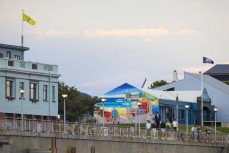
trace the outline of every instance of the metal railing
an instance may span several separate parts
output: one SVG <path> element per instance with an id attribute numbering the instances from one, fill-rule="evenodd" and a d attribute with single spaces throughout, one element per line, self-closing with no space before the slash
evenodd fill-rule
<path id="1" fill-rule="evenodd" d="M 64 123 L 62 122 L 51 121 L 29 120 L 23 119 L 23 123 L 21 119 L 0 119 L 0 130 L 13 130 L 18 131 L 16 130 L 31 132 L 57 133 L 72 134 L 79 135 L 87 135 L 115 137 L 137 138 L 150 139 L 166 140 L 189 141 L 197 142 L 214 143 L 218 143 L 222 144 L 227 145 L 229 141 L 229 137 L 225 134 L 203 133 L 193 133 L 189 132 L 187 136 L 185 131 L 179 131 L 177 132 L 172 130 L 162 129 L 152 129 L 148 130 L 144 128 L 137 129 L 134 127 L 123 127 L 111 124 L 112 125 L 106 125 L 103 129 L 103 126 L 99 124 L 89 124 L 67 123 L 66 126 L 66 132 L 64 133 Z"/>

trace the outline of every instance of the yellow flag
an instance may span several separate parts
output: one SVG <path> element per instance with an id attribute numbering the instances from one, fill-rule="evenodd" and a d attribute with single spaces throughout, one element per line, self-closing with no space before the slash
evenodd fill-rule
<path id="1" fill-rule="evenodd" d="M 36 23 L 37 22 L 24 13 L 23 14 L 23 21 L 25 21 L 32 25 L 35 25 Z"/>

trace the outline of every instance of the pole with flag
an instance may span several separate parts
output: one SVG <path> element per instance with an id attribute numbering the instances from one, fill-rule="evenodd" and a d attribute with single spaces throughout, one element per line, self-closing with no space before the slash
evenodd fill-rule
<path id="1" fill-rule="evenodd" d="M 201 126 L 203 126 L 203 120 L 204 122 L 203 115 L 203 85 L 204 87 L 203 82 L 203 78 L 204 80 L 203 75 L 203 64 L 206 63 L 210 64 L 214 64 L 214 61 L 206 57 L 203 57 L 202 67 L 201 76 L 201 93 L 202 91 L 201 100 Z"/>
<path id="2" fill-rule="evenodd" d="M 36 21 L 32 19 L 32 18 L 25 14 L 23 10 L 22 11 L 22 29 L 21 42 L 21 46 L 23 46 L 24 39 L 23 34 L 24 29 L 23 31 L 23 25 L 24 21 L 25 21 L 31 25 L 35 25 L 36 23 Z"/>

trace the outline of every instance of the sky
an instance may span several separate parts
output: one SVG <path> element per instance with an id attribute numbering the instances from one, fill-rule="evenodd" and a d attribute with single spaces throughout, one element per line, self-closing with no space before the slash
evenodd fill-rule
<path id="1" fill-rule="evenodd" d="M 229 55 L 228 51 L 229 37 L 229 0 L 172 0 L 108 0 L 41 0 L 37 1 L 27 0 L 0 0 L 0 43 L 20 46 L 22 29 L 22 10 L 37 22 L 33 27 L 24 21 L 24 46 L 29 47 L 29 51 L 25 52 L 25 60 L 50 64 L 57 64 L 60 76 L 59 80 L 70 86 L 74 86 L 79 90 L 94 96 L 99 96 L 116 87 L 124 83 L 128 83 L 137 87 L 141 87 L 146 77 L 149 83 L 158 80 L 165 80 L 169 83 L 173 78 L 173 71 L 177 69 L 178 75 L 178 79 L 182 79 L 185 71 L 190 72 L 197 73 L 203 69 L 203 72 L 215 65 L 209 64 L 202 64 L 202 60 L 203 56 L 210 58 L 217 64 L 229 64 Z"/>

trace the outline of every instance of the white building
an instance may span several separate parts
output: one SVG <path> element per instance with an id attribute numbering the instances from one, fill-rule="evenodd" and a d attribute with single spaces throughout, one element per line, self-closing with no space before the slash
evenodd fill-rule
<path id="1" fill-rule="evenodd" d="M 203 87 L 207 90 L 208 94 L 211 99 L 212 103 L 212 105 L 215 105 L 219 110 L 217 113 L 217 120 L 221 121 L 222 122 L 229 122 L 229 110 L 228 112 L 229 105 L 228 107 L 229 101 L 229 85 L 226 84 L 208 75 L 204 75 L 203 78 Z M 167 91 L 165 90 L 174 91 L 186 91 L 193 90 L 200 91 L 201 89 L 201 74 L 197 74 L 185 72 L 184 75 L 184 79 L 159 87 L 155 88 L 155 90 L 162 90 Z"/>

